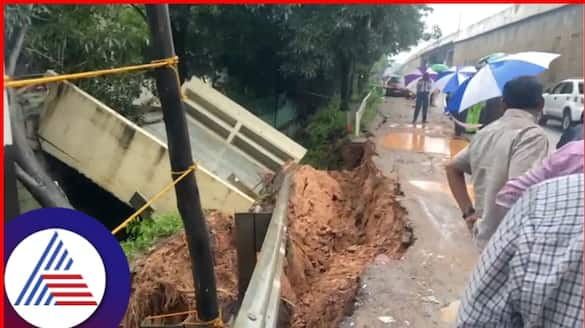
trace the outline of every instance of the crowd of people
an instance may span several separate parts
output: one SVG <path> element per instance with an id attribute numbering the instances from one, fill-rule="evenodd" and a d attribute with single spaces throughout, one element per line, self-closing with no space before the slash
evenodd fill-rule
<path id="1" fill-rule="evenodd" d="M 544 131 L 536 122 L 536 114 L 543 108 L 542 86 L 534 77 L 521 77 L 506 83 L 503 91 L 501 116 L 477 132 L 468 145 L 446 165 L 447 180 L 475 244 L 482 252 L 462 300 L 456 327 L 583 327 L 583 152 L 582 125 L 563 135 L 555 152 Z M 475 195 L 473 202 L 467 191 L 465 175 L 470 175 Z M 426 116 L 425 107 L 421 105 L 424 123 Z M 417 100 L 416 121 L 419 106 Z"/>

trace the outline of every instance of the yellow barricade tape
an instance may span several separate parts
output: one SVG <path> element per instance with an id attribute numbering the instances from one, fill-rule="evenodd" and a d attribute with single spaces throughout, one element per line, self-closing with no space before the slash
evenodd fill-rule
<path id="1" fill-rule="evenodd" d="M 196 162 L 187 169 L 187 170 L 179 172 L 171 172 L 174 174 L 179 174 L 181 175 L 166 186 L 158 193 L 153 197 L 144 205 L 125 220 L 112 231 L 114 235 L 121 231 L 121 230 L 125 228 L 149 207 L 157 200 L 161 197 L 167 192 L 174 186 L 188 175 L 196 170 L 198 166 Z"/>
<path id="2" fill-rule="evenodd" d="M 178 69 L 176 67 L 180 59 L 176 56 L 169 58 L 154 60 L 151 63 L 99 70 L 94 71 L 48 76 L 38 78 L 24 79 L 19 80 L 8 76 L 4 76 L 4 87 L 10 87 L 17 88 L 34 85 L 80 79 L 97 77 L 107 75 L 126 73 L 131 72 L 149 69 L 153 69 L 165 67 L 171 68 L 175 73 L 177 81 L 177 85 L 181 93 L 181 98 L 185 98 L 181 90 L 180 79 Z"/>

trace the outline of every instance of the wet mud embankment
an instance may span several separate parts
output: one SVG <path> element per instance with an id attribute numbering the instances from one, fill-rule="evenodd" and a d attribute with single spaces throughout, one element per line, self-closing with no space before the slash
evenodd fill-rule
<path id="1" fill-rule="evenodd" d="M 332 171 L 321 171 L 309 166 L 298 166 L 294 174 L 288 213 L 288 239 L 285 272 L 282 283 L 283 310 L 281 316 L 281 327 L 337 327 L 340 321 L 352 311 L 352 307 L 359 285 L 359 278 L 366 267 L 381 253 L 390 258 L 400 258 L 412 240 L 412 232 L 406 221 L 406 211 L 395 198 L 401 193 L 398 182 L 381 174 L 372 161 L 373 145 L 366 142 L 356 167 L 350 170 Z M 146 316 L 177 312 L 194 308 L 194 295 L 189 257 L 184 234 L 180 233 L 162 242 L 133 265 L 131 302 L 123 326 L 129 328 L 137 327 Z M 237 267 L 233 218 L 219 213 L 212 213 L 208 219 L 213 244 L 219 301 L 226 320 L 235 312 L 237 292 Z M 188 316 L 181 316 L 176 320 L 185 320 Z"/>

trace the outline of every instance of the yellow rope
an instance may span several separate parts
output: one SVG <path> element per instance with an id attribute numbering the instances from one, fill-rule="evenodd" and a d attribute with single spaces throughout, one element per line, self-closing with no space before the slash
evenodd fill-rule
<path id="1" fill-rule="evenodd" d="M 198 319 L 196 321 L 192 322 L 183 322 L 184 325 L 197 326 L 210 326 L 214 328 L 223 328 L 224 324 L 221 311 L 220 311 L 217 318 L 207 321 L 202 321 Z"/>
<path id="2" fill-rule="evenodd" d="M 221 311 L 220 311 L 217 318 L 207 321 L 202 321 L 198 319 L 193 322 L 183 322 L 182 325 L 199 326 L 210 326 L 214 328 L 223 328 L 224 324 Z M 146 321 L 151 321 L 157 319 L 161 319 L 179 316 L 182 315 L 188 315 L 195 314 L 197 317 L 197 312 L 192 310 L 190 311 L 186 311 L 168 314 L 160 315 L 155 315 L 146 317 L 143 322 Z"/>
<path id="3" fill-rule="evenodd" d="M 180 79 L 177 67 L 179 60 L 177 56 L 169 58 L 154 60 L 151 63 L 99 70 L 86 72 L 66 74 L 36 78 L 18 80 L 14 80 L 12 77 L 4 76 L 4 86 L 16 88 L 33 85 L 79 79 L 97 77 L 105 75 L 117 74 L 149 69 L 154 69 L 164 67 L 170 67 L 175 73 L 179 90 L 181 90 L 180 83 Z M 181 91 L 181 97 L 184 98 L 182 91 Z"/>
<path id="4" fill-rule="evenodd" d="M 115 228 L 112 232 L 115 235 L 120 231 L 125 228 L 157 200 L 161 197 L 167 192 L 174 186 L 188 175 L 197 169 L 197 163 L 192 164 L 187 170 L 178 172 L 171 172 L 175 175 L 180 174 L 180 176 L 166 186 L 158 193 L 153 197 L 144 205 L 139 209 L 131 215 L 123 222 Z"/>

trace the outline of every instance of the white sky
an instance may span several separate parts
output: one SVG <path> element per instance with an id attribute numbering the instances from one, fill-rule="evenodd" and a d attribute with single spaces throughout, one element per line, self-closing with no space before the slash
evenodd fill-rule
<path id="1" fill-rule="evenodd" d="M 483 19 L 502 11 L 508 7 L 512 6 L 512 4 L 434 4 L 429 6 L 435 10 L 425 18 L 425 24 L 429 30 L 435 23 L 441 28 L 443 37 L 457 31 L 459 24 L 459 17 L 461 17 L 461 29 L 473 24 Z M 402 52 L 393 58 L 399 63 L 407 59 L 411 53 L 425 46 L 426 42 L 421 42 L 409 51 Z"/>

